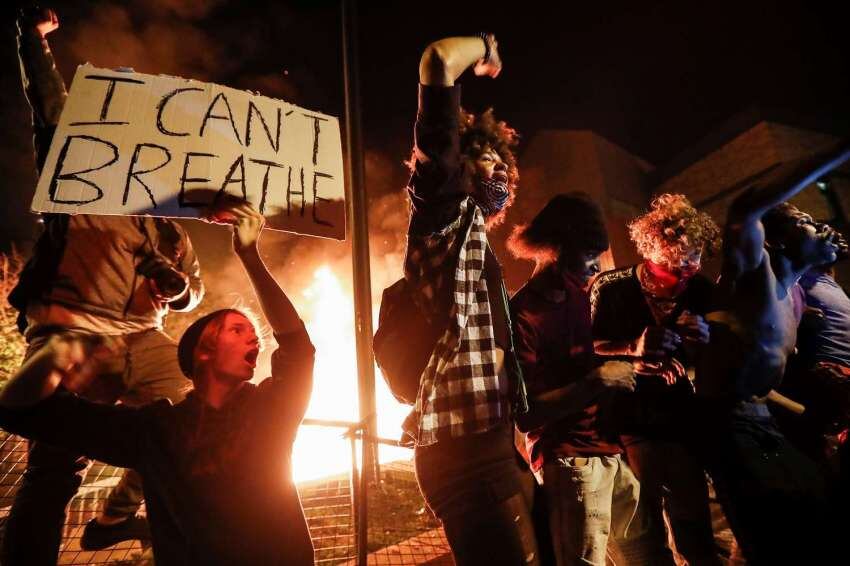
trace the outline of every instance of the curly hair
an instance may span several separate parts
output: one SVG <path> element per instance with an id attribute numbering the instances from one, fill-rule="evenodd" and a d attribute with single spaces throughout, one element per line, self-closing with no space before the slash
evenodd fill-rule
<path id="1" fill-rule="evenodd" d="M 665 193 L 654 198 L 647 213 L 633 220 L 628 226 L 630 236 L 642 257 L 660 265 L 676 264 L 682 256 L 694 249 L 703 249 L 709 256 L 718 250 L 720 242 L 720 229 L 709 215 L 695 209 L 684 195 Z"/>
<path id="2" fill-rule="evenodd" d="M 477 115 L 460 108 L 459 123 L 460 147 L 461 157 L 466 173 L 465 177 L 471 184 L 475 174 L 474 163 L 488 148 L 496 152 L 507 167 L 509 198 L 502 210 L 487 219 L 487 227 L 495 227 L 503 222 L 508 208 L 513 204 L 519 179 L 519 174 L 516 157 L 514 151 L 518 144 L 519 138 L 518 133 L 504 122 L 496 119 L 492 107 L 482 113 Z"/>

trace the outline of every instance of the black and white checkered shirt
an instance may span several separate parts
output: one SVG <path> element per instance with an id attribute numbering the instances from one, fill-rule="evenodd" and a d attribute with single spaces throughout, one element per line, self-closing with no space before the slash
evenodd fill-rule
<path id="1" fill-rule="evenodd" d="M 513 404 L 525 411 L 525 391 L 519 366 L 513 351 L 506 293 L 498 269 L 498 264 L 488 247 L 484 216 L 480 208 L 466 192 L 460 153 L 458 122 L 460 87 L 420 87 L 419 109 L 415 128 L 414 171 L 408 186 L 412 207 L 404 269 L 406 278 L 415 290 L 414 297 L 427 317 L 446 325 L 446 331 L 437 342 L 421 378 L 417 400 L 403 427 L 419 446 L 432 445 L 441 439 L 483 432 L 510 421 Z M 502 374 L 497 373 L 497 351 L 500 346 L 505 354 Z"/>
<path id="2" fill-rule="evenodd" d="M 510 411 L 509 381 L 505 373 L 498 375 L 496 364 L 496 344 L 490 308 L 489 290 L 483 272 L 487 242 L 483 213 L 468 197 L 461 203 L 459 217 L 442 231 L 426 236 L 409 236 L 405 265 L 405 275 L 419 292 L 418 296 L 426 303 L 441 305 L 442 285 L 453 286 L 449 301 L 450 316 L 446 331 L 437 343 L 420 381 L 420 390 L 412 412 L 405 421 L 404 429 L 421 446 L 431 445 L 447 434 L 454 437 L 485 431 L 506 420 Z"/>

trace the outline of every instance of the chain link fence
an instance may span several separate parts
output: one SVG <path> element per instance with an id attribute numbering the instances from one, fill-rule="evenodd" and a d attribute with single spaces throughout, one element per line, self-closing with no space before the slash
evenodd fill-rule
<path id="1" fill-rule="evenodd" d="M 424 503 L 418 490 L 411 461 L 399 461 L 381 465 L 378 481 L 369 482 L 366 486 L 368 506 L 367 564 L 374 565 L 453 564 L 443 531 Z M 358 469 L 353 467 L 350 474 L 303 482 L 297 485 L 315 549 L 316 565 L 356 565 L 358 561 L 357 536 L 357 515 L 354 511 L 355 490 L 360 483 Z M 81 487 L 69 505 L 58 565 L 153 565 L 152 550 L 136 541 L 123 542 L 102 551 L 83 551 L 79 545 L 84 525 L 99 512 L 110 490 L 121 478 L 122 470 L 96 461 L 86 471 Z M 0 531 L 4 530 L 5 522 L 26 468 L 28 441 L 0 430 Z M 353 440 L 352 451 L 359 451 L 359 440 Z"/>
<path id="2" fill-rule="evenodd" d="M 79 543 L 85 523 L 95 516 L 105 500 L 109 491 L 120 479 L 123 470 L 95 462 L 88 468 L 78 493 L 69 504 L 58 564 L 66 565 L 111 564 L 146 564 L 145 550 L 138 541 L 123 542 L 102 551 L 83 551 Z M 12 503 L 20 485 L 27 460 L 27 440 L 0 431 L 0 520 L 4 526 Z"/>
<path id="3" fill-rule="evenodd" d="M 426 507 L 416 484 L 412 459 L 383 463 L 375 470 L 378 480 L 368 482 L 365 487 L 367 501 L 366 564 L 370 566 L 453 565 L 450 550 L 444 533 L 437 520 Z M 360 484 L 358 467 L 354 465 L 349 473 L 296 484 L 315 548 L 315 564 L 359 566 L 358 537 L 357 489 Z M 100 511 L 110 490 L 121 479 L 122 469 L 95 462 L 87 470 L 80 489 L 69 505 L 58 565 L 112 565 L 153 566 L 152 550 L 136 541 L 123 542 L 102 551 L 84 551 L 79 546 L 84 525 Z M 0 536 L 26 466 L 27 442 L 22 438 L 0 431 Z M 716 541 L 726 564 L 736 566 L 746 564 L 736 550 L 734 538 L 712 492 L 711 507 Z M 353 422 L 348 434 L 353 456 L 362 448 Z M 383 439 L 377 439 L 376 445 L 394 443 Z M 321 421 L 311 421 L 310 426 L 320 426 Z"/>

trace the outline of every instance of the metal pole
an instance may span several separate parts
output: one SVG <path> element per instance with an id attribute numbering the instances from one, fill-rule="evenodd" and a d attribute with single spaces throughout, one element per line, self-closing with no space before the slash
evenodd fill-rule
<path id="1" fill-rule="evenodd" d="M 356 4 L 355 0 L 342 0 L 342 35 L 345 93 L 345 108 L 348 196 L 347 216 L 352 242 L 353 281 L 357 361 L 359 382 L 359 408 L 361 421 L 366 419 L 365 434 L 374 435 L 376 431 L 375 408 L 374 371 L 371 341 L 373 336 L 368 234 L 368 222 L 360 113 L 360 102 Z M 358 547 L 358 564 L 366 566 L 368 524 L 367 507 L 367 491 L 368 477 L 373 470 L 376 462 L 376 444 L 362 441 L 362 463 L 360 467 L 361 488 L 357 511 Z"/>
<path id="2" fill-rule="evenodd" d="M 358 557 L 358 565 L 361 564 L 360 559 L 360 550 L 361 546 L 359 538 L 359 528 L 360 522 L 358 517 L 359 503 L 362 495 L 360 478 L 361 474 L 357 464 L 357 437 L 352 433 L 350 437 L 351 463 L 350 487 L 352 516 L 352 522 L 354 533 L 355 548 L 357 549 Z"/>

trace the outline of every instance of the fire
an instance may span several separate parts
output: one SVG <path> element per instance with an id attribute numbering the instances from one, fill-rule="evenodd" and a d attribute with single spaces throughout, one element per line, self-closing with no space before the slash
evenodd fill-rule
<path id="1" fill-rule="evenodd" d="M 310 418 L 354 422 L 359 421 L 357 373 L 354 328 L 354 312 L 351 288 L 345 288 L 329 265 L 322 265 L 314 272 L 312 281 L 299 295 L 293 296 L 293 302 L 304 319 L 312 341 L 316 348 L 313 392 L 306 416 Z M 297 482 L 349 472 L 351 465 L 349 440 L 342 438 L 343 429 L 312 426 L 301 426 L 293 450 L 293 478 Z M 410 408 L 395 402 L 376 367 L 376 399 L 378 419 L 378 434 L 384 438 L 399 439 L 400 425 Z M 382 446 L 379 450 L 379 462 L 412 458 L 411 450 Z M 373 305 L 373 320 L 377 320 L 377 305 Z"/>

